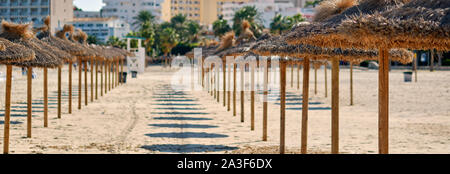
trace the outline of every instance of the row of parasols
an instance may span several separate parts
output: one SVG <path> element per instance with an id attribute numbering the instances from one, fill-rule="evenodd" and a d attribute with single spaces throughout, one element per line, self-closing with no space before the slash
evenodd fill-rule
<path id="1" fill-rule="evenodd" d="M 78 64 L 79 71 L 78 94 L 78 109 L 82 108 L 82 73 L 84 64 L 84 79 L 85 105 L 88 105 L 88 75 L 87 71 L 89 62 L 91 75 L 90 81 L 91 91 L 91 102 L 98 98 L 98 86 L 100 86 L 100 96 L 122 83 L 119 80 L 119 75 L 123 70 L 123 66 L 125 58 L 133 54 L 127 51 L 119 48 L 94 45 L 87 44 L 87 34 L 80 30 L 75 30 L 73 26 L 67 25 L 53 36 L 49 29 L 50 23 L 50 18 L 48 17 L 44 20 L 45 25 L 40 28 L 32 28 L 32 24 L 17 24 L 3 21 L 1 25 L 2 31 L 0 34 L 0 63 L 6 65 L 6 83 L 5 106 L 3 153 L 5 154 L 9 153 L 11 98 L 12 67 L 14 66 L 27 68 L 27 137 L 32 138 L 31 122 L 32 116 L 32 68 L 43 68 L 44 110 L 44 127 L 48 127 L 48 98 L 47 94 L 48 74 L 48 69 L 58 68 L 58 97 L 57 117 L 61 119 L 61 93 L 62 69 L 64 65 L 68 65 L 68 97 L 69 101 L 68 106 L 68 113 L 72 114 L 72 68 L 74 63 Z M 100 72 L 100 80 L 97 78 Z M 94 80 L 94 71 L 95 73 L 95 83 Z"/>
<path id="2" fill-rule="evenodd" d="M 228 33 L 222 37 L 220 45 L 209 45 L 202 48 L 202 58 L 200 58 L 202 66 L 201 81 L 203 88 L 206 79 L 208 91 L 217 95 L 217 101 L 219 101 L 218 84 L 210 86 L 209 83 L 220 83 L 219 76 L 210 81 L 205 78 L 205 72 L 223 71 L 223 102 L 226 106 L 226 99 L 228 95 L 228 111 L 230 111 L 231 89 L 233 92 L 233 115 L 236 115 L 236 72 L 237 64 L 241 65 L 241 72 L 246 65 L 242 62 L 246 57 L 261 56 L 256 60 L 263 63 L 251 64 L 251 86 L 254 86 L 254 76 L 255 66 L 262 66 L 264 74 L 263 101 L 263 141 L 267 141 L 267 121 L 268 69 L 272 61 L 262 56 L 270 57 L 277 56 L 280 68 L 280 153 L 285 153 L 285 129 L 286 79 L 286 65 L 292 65 L 303 66 L 303 73 L 301 139 L 301 153 L 307 153 L 309 82 L 310 63 L 314 65 L 315 69 L 331 62 L 332 83 L 331 98 L 331 153 L 339 153 L 339 67 L 340 61 L 349 62 L 352 73 L 353 65 L 368 60 L 374 60 L 379 62 L 378 90 L 379 94 L 378 135 L 378 153 L 383 154 L 389 153 L 389 67 L 391 60 L 405 64 L 412 62 L 415 57 L 411 50 L 435 50 L 445 51 L 450 49 L 450 1 L 445 0 L 325 0 L 317 8 L 316 18 L 311 23 L 303 22 L 296 25 L 289 31 L 279 36 L 273 36 L 266 34 L 256 39 L 249 37 L 238 43 L 234 43 L 234 33 Z M 226 70 L 234 69 L 234 87 L 226 86 Z M 251 129 L 254 130 L 254 88 L 251 92 Z M 217 56 L 224 61 L 219 64 L 205 62 L 209 56 Z M 244 91 L 241 89 L 241 121 L 244 122 Z M 197 58 L 192 51 L 185 55 L 192 58 Z M 236 61 L 227 61 L 229 56 L 235 57 Z M 351 105 L 353 93 L 351 84 Z M 230 76 L 227 83 L 231 83 Z"/>

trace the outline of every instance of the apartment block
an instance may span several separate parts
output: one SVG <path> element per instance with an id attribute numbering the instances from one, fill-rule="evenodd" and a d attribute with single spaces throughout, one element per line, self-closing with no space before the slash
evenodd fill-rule
<path id="1" fill-rule="evenodd" d="M 135 17 L 139 14 L 140 11 L 150 11 L 157 19 L 157 21 L 161 19 L 162 7 L 162 3 L 166 0 L 102 0 L 105 4 L 101 11 L 101 17 L 116 17 L 125 21 L 132 25 L 135 21 Z"/>
<path id="2" fill-rule="evenodd" d="M 90 36 L 95 36 L 99 42 L 105 43 L 109 38 L 109 37 L 114 36 L 120 38 L 118 39 L 123 39 L 130 31 L 130 24 L 129 24 L 123 20 L 115 17 L 105 18 L 93 18 L 89 17 L 87 18 L 74 18 L 72 22 L 69 23 L 73 24 L 76 28 L 82 29 L 85 32 Z"/>
<path id="3" fill-rule="evenodd" d="M 65 24 L 73 19 L 73 0 L 0 0 L 0 18 L 3 20 L 9 21 L 17 23 L 26 23 L 33 22 L 34 27 L 39 27 L 43 25 L 43 19 L 48 16 L 52 17 L 51 18 L 51 32 L 54 32 Z"/>
<path id="4" fill-rule="evenodd" d="M 188 19 L 193 20 L 198 22 L 202 25 L 208 25 L 212 24 L 216 20 L 217 20 L 219 15 L 222 15 L 223 7 L 222 9 L 223 4 L 228 3 L 237 4 L 241 4 L 250 0 L 165 0 L 162 10 L 163 11 L 162 18 L 165 21 L 169 21 L 174 15 L 181 14 L 186 15 Z"/>

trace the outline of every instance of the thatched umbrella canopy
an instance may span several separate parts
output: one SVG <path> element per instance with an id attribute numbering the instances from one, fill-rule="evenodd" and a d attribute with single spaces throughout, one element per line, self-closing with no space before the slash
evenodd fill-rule
<path id="1" fill-rule="evenodd" d="M 33 60 L 35 58 L 35 54 L 34 51 L 28 48 L 23 45 L 14 43 L 6 39 L 2 38 L 0 38 L 0 44 L 2 45 L 2 49 L 0 49 L 0 64 L 11 64 L 12 62 L 27 61 Z"/>
<path id="2" fill-rule="evenodd" d="M 326 22 L 303 26 L 291 33 L 286 37 L 289 43 L 293 44 L 304 43 L 310 44 L 323 47 L 340 48 L 364 48 L 368 46 L 366 42 L 372 42 L 362 39 L 349 39 L 346 35 L 341 33 L 338 28 L 343 21 L 352 15 L 368 15 L 398 7 L 411 0 L 364 0 L 358 5 L 350 8 L 342 13 L 327 20 Z M 379 51 L 379 90 L 379 153 L 388 153 L 388 126 L 389 104 L 389 52 L 389 48 L 384 45 L 378 45 Z M 350 9 L 357 8 L 361 11 L 353 13 Z M 359 38 L 362 35 L 358 35 Z"/>
<path id="3" fill-rule="evenodd" d="M 341 13 L 332 16 L 320 22 L 312 23 L 308 25 L 300 25 L 296 27 L 290 32 L 285 36 L 286 39 L 289 44 L 305 44 L 323 47 L 340 48 L 344 47 L 349 48 L 348 46 L 357 44 L 364 45 L 363 43 L 356 41 L 352 42 L 338 32 L 337 27 L 346 19 L 350 16 L 360 14 L 373 14 L 377 12 L 384 11 L 391 8 L 402 5 L 411 0 L 361 0 L 358 5 L 350 7 Z"/>
<path id="4" fill-rule="evenodd" d="M 359 48 L 376 48 L 380 49 L 379 68 L 379 152 L 384 154 L 389 153 L 389 59 L 387 53 L 389 49 L 396 47 L 418 49 L 435 49 L 448 50 L 449 44 L 449 1 L 446 0 L 442 1 L 438 0 L 424 1 L 414 0 L 409 3 L 401 7 L 394 8 L 378 14 L 362 14 L 363 17 L 353 17 L 345 21 L 337 28 L 338 32 L 343 35 L 343 38 L 348 39 L 352 42 L 357 44 L 349 44 L 344 47 L 351 46 Z M 358 40 L 351 34 L 365 33 L 369 39 L 362 38 Z M 352 32 L 347 34 L 342 34 L 344 31 Z M 348 28 L 351 26 L 356 28 Z"/>
<path id="5" fill-rule="evenodd" d="M 361 42 L 366 43 L 360 48 L 378 48 L 381 46 L 389 48 L 406 48 L 420 50 L 427 49 L 450 50 L 450 1 L 446 0 L 412 0 L 411 2 L 399 7 L 388 10 L 380 13 L 360 15 L 355 15 L 344 21 L 338 28 L 339 32 L 348 36 L 354 40 L 362 40 Z M 365 36 L 355 38 L 355 36 Z"/>
<path id="6" fill-rule="evenodd" d="M 27 131 L 27 137 L 31 139 L 32 107 L 32 67 L 45 68 L 54 68 L 59 67 L 64 62 L 52 53 L 58 53 L 53 50 L 59 50 L 37 39 L 31 29 L 31 24 L 15 24 L 4 21 L 2 23 L 2 33 L 0 33 L 0 37 L 4 38 L 14 43 L 20 44 L 34 51 L 35 55 L 35 59 L 30 60 L 21 62 L 11 62 L 7 64 L 22 67 L 27 67 Z"/>
<path id="7" fill-rule="evenodd" d="M 307 57 L 313 60 L 325 60 L 330 59 L 334 57 L 339 57 L 341 61 L 354 62 L 360 62 L 366 60 L 377 60 L 379 55 L 378 56 L 378 51 L 371 50 L 349 49 L 342 49 L 338 48 L 334 49 L 330 48 L 324 48 L 308 45 L 291 45 L 284 41 L 282 37 L 273 37 L 267 40 L 263 41 L 250 49 L 257 54 L 267 56 L 272 56 L 276 55 L 284 57 L 295 57 L 293 58 Z M 394 49 L 389 51 L 391 60 L 406 64 L 411 62 L 413 58 L 413 53 L 405 49 Z"/>
<path id="8" fill-rule="evenodd" d="M 48 49 L 53 47 L 45 43 L 38 40 L 33 34 L 31 30 L 31 24 L 15 24 L 4 21 L 3 20 L 2 25 L 3 32 L 0 35 L 1 38 L 4 38 L 14 43 L 22 45 L 34 51 L 35 55 L 35 59 L 27 61 L 19 62 L 10 62 L 9 64 L 16 66 L 25 67 L 38 67 L 42 68 L 46 67 L 51 68 L 55 68 L 61 65 L 62 61 L 49 50 Z"/>
<path id="9" fill-rule="evenodd" d="M 14 62 L 25 61 L 31 61 L 35 59 L 35 52 L 31 49 L 30 49 L 23 45 L 12 42 L 6 39 L 0 37 L 0 64 L 7 64 L 6 80 L 5 103 L 4 126 L 3 149 L 4 154 L 9 154 L 9 141 L 10 119 L 11 95 L 12 66 L 10 65 Z M 11 31 L 15 31 L 14 29 Z"/>

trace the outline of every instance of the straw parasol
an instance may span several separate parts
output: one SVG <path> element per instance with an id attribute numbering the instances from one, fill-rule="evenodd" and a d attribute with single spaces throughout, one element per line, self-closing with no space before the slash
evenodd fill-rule
<path id="1" fill-rule="evenodd" d="M 288 43 L 293 44 L 305 44 L 323 47 L 339 48 L 344 47 L 348 48 L 347 46 L 358 44 L 365 45 L 360 42 L 351 42 L 340 34 L 338 32 L 337 28 L 341 22 L 349 16 L 359 14 L 373 14 L 380 11 L 384 11 L 393 7 L 403 5 L 404 2 L 407 2 L 411 0 L 362 0 L 356 5 L 348 8 L 342 12 L 329 17 L 324 20 L 319 22 L 315 22 L 309 25 L 300 25 L 295 27 L 292 31 L 288 33 L 285 37 Z"/>
<path id="2" fill-rule="evenodd" d="M 449 46 L 449 1 L 436 0 L 424 1 L 412 0 L 411 2 L 400 7 L 390 9 L 384 12 L 373 14 L 363 14 L 359 16 L 354 16 L 349 19 L 344 21 L 338 28 L 338 32 L 353 42 L 357 42 L 353 34 L 362 33 L 367 33 L 366 37 L 371 39 L 363 39 L 359 40 L 362 44 L 351 45 L 354 47 L 367 48 L 377 48 L 380 50 L 379 87 L 379 153 L 389 153 L 389 104 L 389 60 L 387 54 L 388 50 L 398 47 L 402 48 L 419 49 L 429 49 L 448 50 Z"/>
<path id="3" fill-rule="evenodd" d="M 35 55 L 35 59 L 21 62 L 11 62 L 7 64 L 22 67 L 27 67 L 28 71 L 27 76 L 27 137 L 31 139 L 31 128 L 32 106 L 32 93 L 31 89 L 32 71 L 32 67 L 45 68 L 54 68 L 60 66 L 62 63 L 61 59 L 57 58 L 49 49 L 57 49 L 42 42 L 35 37 L 32 32 L 30 24 L 16 24 L 3 21 L 2 24 L 2 33 L 0 33 L 0 37 L 4 38 L 14 43 L 20 44 L 34 51 Z"/>
<path id="4" fill-rule="evenodd" d="M 450 1 L 444 0 L 430 0 L 426 1 L 420 0 L 412 0 L 411 2 L 397 8 L 393 8 L 386 11 L 372 14 L 358 15 L 351 16 L 338 27 L 339 33 L 347 35 L 351 38 L 356 39 L 352 36 L 363 35 L 366 37 L 359 38 L 364 43 L 363 48 L 377 48 L 381 45 L 390 48 L 406 48 L 420 50 L 429 49 L 446 50 L 450 50 Z"/>
<path id="5" fill-rule="evenodd" d="M 22 45 L 14 43 L 6 39 L 2 38 L 0 38 L 1 49 L 0 50 L 0 63 L 3 64 L 11 64 L 12 62 L 27 61 L 33 60 L 35 58 L 35 54 L 34 51 Z"/>
<path id="6" fill-rule="evenodd" d="M 30 61 L 34 59 L 35 55 L 34 51 L 22 45 L 14 43 L 4 38 L 0 38 L 0 43 L 1 47 L 0 52 L 0 64 L 6 64 L 7 68 L 6 77 L 6 82 L 5 87 L 6 85 L 5 98 L 4 130 L 3 145 L 3 153 L 8 155 L 9 151 L 9 141 L 10 119 L 11 95 L 12 65 L 10 64 L 14 62 L 25 61 Z"/>
<path id="7" fill-rule="evenodd" d="M 363 0 L 357 5 L 348 9 L 342 13 L 334 16 L 326 20 L 325 22 L 317 23 L 310 25 L 306 25 L 296 28 L 294 32 L 291 33 L 286 37 L 288 42 L 292 44 L 305 43 L 323 47 L 340 48 L 364 48 L 365 44 L 362 40 L 353 40 L 349 39 L 338 31 L 337 27 L 349 16 L 357 14 L 372 14 L 392 8 L 400 6 L 409 1 L 410 0 L 399 1 L 401 0 Z M 379 91 L 380 101 L 379 113 L 380 129 L 380 153 L 387 153 L 387 130 L 388 96 L 388 64 L 389 62 L 388 57 L 389 53 L 387 49 L 380 49 L 379 54 L 384 59 L 380 59 Z M 337 125 L 335 129 L 337 130 Z"/>
<path id="8" fill-rule="evenodd" d="M 307 45 L 290 45 L 285 42 L 282 37 L 273 37 L 261 43 L 256 44 L 252 49 L 257 54 L 268 56 L 274 55 L 294 57 L 305 57 L 305 61 L 310 59 L 313 60 L 329 60 L 334 61 L 334 63 L 338 65 L 339 60 L 354 62 L 358 62 L 364 60 L 376 60 L 378 55 L 377 51 L 369 51 L 353 49 L 337 49 L 323 48 Z M 400 49 L 398 50 L 391 50 L 391 56 L 393 60 L 404 63 L 408 63 L 412 61 L 413 54 L 405 49 Z M 307 89 L 309 86 L 305 83 L 309 81 L 309 63 L 304 63 L 305 67 L 304 74 L 304 90 L 303 95 L 305 99 L 303 103 L 303 112 L 305 116 L 307 112 L 308 93 Z M 331 97 L 334 102 L 333 107 L 334 112 L 338 109 L 337 92 L 334 92 L 334 96 Z M 336 91 L 338 88 L 336 80 L 337 74 L 333 75 L 334 87 L 331 91 Z M 315 71 L 320 65 L 322 64 L 315 64 Z M 305 144 L 302 142 L 303 149 L 306 150 Z M 337 152 L 337 149 L 333 149 L 334 152 Z M 334 66 L 337 70 L 339 66 Z M 304 122 L 302 127 L 306 127 Z M 307 138 L 303 137 L 303 142 Z M 316 85 L 314 89 L 318 89 Z M 307 131 L 303 130 L 302 133 Z M 337 73 L 335 69 L 335 73 Z"/>

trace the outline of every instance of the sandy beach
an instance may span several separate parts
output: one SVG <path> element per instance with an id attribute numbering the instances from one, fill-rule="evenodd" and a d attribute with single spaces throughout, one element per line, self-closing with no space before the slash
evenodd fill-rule
<path id="1" fill-rule="evenodd" d="M 57 69 L 49 70 L 49 128 L 43 128 L 43 111 L 42 107 L 43 89 L 42 69 L 35 69 L 37 76 L 33 81 L 33 104 L 32 138 L 26 138 L 26 76 L 22 76 L 20 68 L 13 68 L 10 154 L 68 154 L 91 153 L 106 154 L 203 153 L 277 153 L 280 135 L 280 106 L 275 102 L 269 104 L 268 125 L 268 142 L 262 141 L 262 103 L 258 101 L 255 106 L 255 131 L 250 131 L 250 110 L 249 93 L 246 94 L 245 113 L 245 123 L 240 122 L 239 93 L 237 99 L 238 113 L 236 117 L 224 107 L 221 92 L 219 104 L 207 91 L 177 91 L 170 88 L 170 76 L 177 72 L 157 66 L 150 66 L 134 80 L 129 76 L 126 84 L 116 87 L 101 98 L 99 90 L 99 99 L 84 107 L 84 95 L 82 110 L 77 110 L 78 72 L 73 70 L 73 114 L 68 114 L 67 95 L 63 95 L 62 119 L 57 119 L 56 99 L 57 95 Z M 390 75 L 390 104 L 389 136 L 390 153 L 410 153 L 415 154 L 450 153 L 450 71 L 439 71 L 431 72 L 423 70 L 418 72 L 418 82 L 407 83 L 403 81 L 403 70 L 391 70 Z M 340 74 L 340 153 L 353 153 L 374 154 L 378 152 L 378 71 L 360 68 L 354 69 L 354 106 L 350 106 L 349 82 L 350 77 L 348 68 L 342 67 Z M 314 70 L 310 71 L 310 107 L 308 125 L 308 153 L 331 153 L 331 71 L 328 69 L 328 98 L 325 98 L 324 71 L 323 66 L 318 72 L 318 92 L 314 95 Z M 290 86 L 290 70 L 287 70 L 287 90 L 289 94 L 286 109 L 286 145 L 289 153 L 299 153 L 301 128 L 301 89 L 297 89 L 297 74 L 294 70 L 294 87 Z M 5 81 L 0 81 L 0 102 L 1 106 L 0 119 L 0 139 L 3 140 Z M 67 94 L 68 86 L 68 66 L 63 67 L 63 94 Z M 6 67 L 1 65 L 0 72 L 4 74 Z M 87 79 L 90 83 L 90 73 Z"/>

